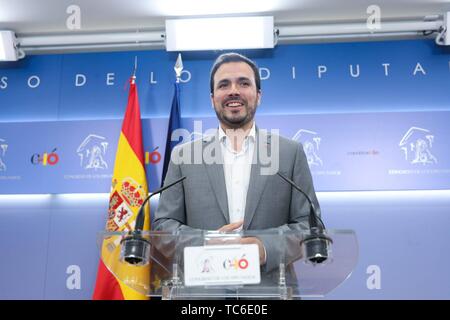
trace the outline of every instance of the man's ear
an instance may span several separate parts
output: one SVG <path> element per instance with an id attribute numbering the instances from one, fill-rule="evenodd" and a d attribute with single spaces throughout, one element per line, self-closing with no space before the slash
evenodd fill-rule
<path id="1" fill-rule="evenodd" d="M 214 109 L 214 103 L 213 99 L 214 99 L 213 93 L 210 93 L 211 105 L 212 109 Z"/>
<path id="2" fill-rule="evenodd" d="M 261 105 L 260 104 L 261 98 L 262 93 L 260 89 L 257 94 L 257 106 Z"/>

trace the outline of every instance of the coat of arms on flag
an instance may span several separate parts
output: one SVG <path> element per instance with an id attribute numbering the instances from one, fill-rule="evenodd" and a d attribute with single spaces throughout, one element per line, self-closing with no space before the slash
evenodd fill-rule
<path id="1" fill-rule="evenodd" d="M 117 179 L 113 179 L 113 186 L 114 190 L 110 197 L 109 208 L 109 212 L 107 226 L 107 231 L 116 231 L 118 230 L 127 231 L 132 229 L 133 225 L 128 224 L 129 219 L 133 216 L 133 209 L 138 210 L 145 200 L 145 194 L 143 188 L 131 178 L 127 177 L 118 183 Z"/>

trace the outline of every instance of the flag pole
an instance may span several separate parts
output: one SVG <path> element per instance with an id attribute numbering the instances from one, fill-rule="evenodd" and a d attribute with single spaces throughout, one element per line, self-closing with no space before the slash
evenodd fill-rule
<path id="1" fill-rule="evenodd" d="M 136 77 L 137 65 L 137 56 L 135 56 L 134 67 L 133 73 L 131 79 L 131 83 L 134 84 L 135 82 Z"/>
<path id="2" fill-rule="evenodd" d="M 171 141 L 173 131 L 181 127 L 181 121 L 179 107 L 179 84 L 181 81 L 181 74 L 183 70 L 183 65 L 182 61 L 181 54 L 178 54 L 178 57 L 174 66 L 176 77 L 176 81 L 174 85 L 174 93 L 171 110 L 170 110 L 168 127 L 166 141 L 166 145 L 164 159 L 162 174 L 161 179 L 161 186 L 164 186 L 164 182 L 166 174 L 168 169 L 172 151 L 176 144 L 176 143 Z"/>

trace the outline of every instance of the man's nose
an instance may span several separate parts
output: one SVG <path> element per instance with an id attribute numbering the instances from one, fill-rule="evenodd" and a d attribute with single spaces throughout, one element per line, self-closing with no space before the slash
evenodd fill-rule
<path id="1" fill-rule="evenodd" d="M 227 94 L 232 95 L 239 95 L 240 93 L 239 89 L 238 84 L 234 83 L 232 83 L 230 87 L 229 93 Z"/>

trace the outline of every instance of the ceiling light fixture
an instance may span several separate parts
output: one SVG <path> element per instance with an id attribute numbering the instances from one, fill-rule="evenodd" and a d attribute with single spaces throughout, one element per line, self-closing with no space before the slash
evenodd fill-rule
<path id="1" fill-rule="evenodd" d="M 0 61 L 16 61 L 24 57 L 25 55 L 22 51 L 17 48 L 18 42 L 13 31 L 0 31 Z"/>
<path id="2" fill-rule="evenodd" d="M 220 50 L 231 49 L 249 49 L 274 48 L 274 21 L 272 16 L 251 16 L 249 17 L 233 17 L 211 18 L 185 19 L 174 19 L 166 20 L 166 51 L 172 51 Z"/>

